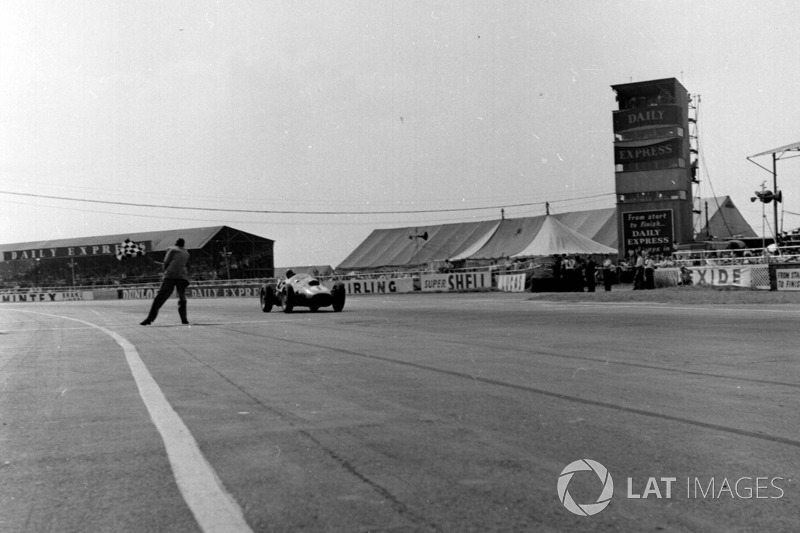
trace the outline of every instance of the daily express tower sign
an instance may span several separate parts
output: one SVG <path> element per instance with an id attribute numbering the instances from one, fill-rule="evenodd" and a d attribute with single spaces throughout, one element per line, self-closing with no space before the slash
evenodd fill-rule
<path id="1" fill-rule="evenodd" d="M 629 251 L 645 250 L 657 254 L 670 254 L 674 243 L 690 242 L 693 238 L 692 199 L 692 164 L 689 137 L 689 96 L 685 88 L 673 78 L 611 86 L 617 95 L 618 109 L 613 112 L 615 171 L 615 180 L 617 199 L 618 235 L 621 253 L 627 256 Z"/>

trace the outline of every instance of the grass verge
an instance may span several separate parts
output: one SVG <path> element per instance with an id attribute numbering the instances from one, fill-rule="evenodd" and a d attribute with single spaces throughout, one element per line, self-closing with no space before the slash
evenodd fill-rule
<path id="1" fill-rule="evenodd" d="M 800 304 L 800 292 L 784 292 L 730 288 L 719 288 L 704 286 L 678 287 L 661 288 L 652 290 L 633 291 L 628 288 L 620 288 L 614 287 L 611 292 L 605 292 L 601 286 L 598 293 L 533 293 L 529 299 L 533 300 L 567 302 L 639 302 L 717 305 L 776 304 Z"/>

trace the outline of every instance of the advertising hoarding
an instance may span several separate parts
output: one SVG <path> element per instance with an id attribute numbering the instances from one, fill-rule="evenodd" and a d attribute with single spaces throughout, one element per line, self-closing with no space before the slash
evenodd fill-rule
<path id="1" fill-rule="evenodd" d="M 658 106 L 650 106 L 642 108 L 632 108 L 614 112 L 613 117 L 613 125 L 615 133 L 635 128 L 649 126 L 682 125 L 681 107 L 676 105 L 660 105 Z"/>
<path id="2" fill-rule="evenodd" d="M 642 250 L 654 254 L 671 255 L 674 241 L 673 212 L 671 208 L 658 210 L 627 212 L 622 213 L 622 225 L 624 253 L 626 257 L 631 250 Z"/>
<path id="3" fill-rule="evenodd" d="M 683 157 L 682 152 L 682 147 L 683 139 L 677 138 L 663 141 L 652 142 L 644 144 L 637 143 L 636 145 L 621 146 L 617 143 L 614 147 L 615 164 L 620 165 L 658 160 L 673 159 Z"/>

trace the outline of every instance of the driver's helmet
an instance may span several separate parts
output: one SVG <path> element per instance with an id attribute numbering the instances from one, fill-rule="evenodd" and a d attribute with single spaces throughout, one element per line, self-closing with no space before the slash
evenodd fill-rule
<path id="1" fill-rule="evenodd" d="M 288 279 L 294 276 L 296 274 L 290 269 L 288 269 L 285 274 L 286 279 Z"/>

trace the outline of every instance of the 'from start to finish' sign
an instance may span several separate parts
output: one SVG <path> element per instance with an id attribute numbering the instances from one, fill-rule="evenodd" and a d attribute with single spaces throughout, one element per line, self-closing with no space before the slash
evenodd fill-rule
<path id="1" fill-rule="evenodd" d="M 667 255 L 671 254 L 674 240 L 673 221 L 673 214 L 671 209 L 631 212 L 622 213 L 623 234 L 624 242 L 624 252 L 627 257 L 629 251 L 646 251 L 652 254 L 662 254 Z"/>

